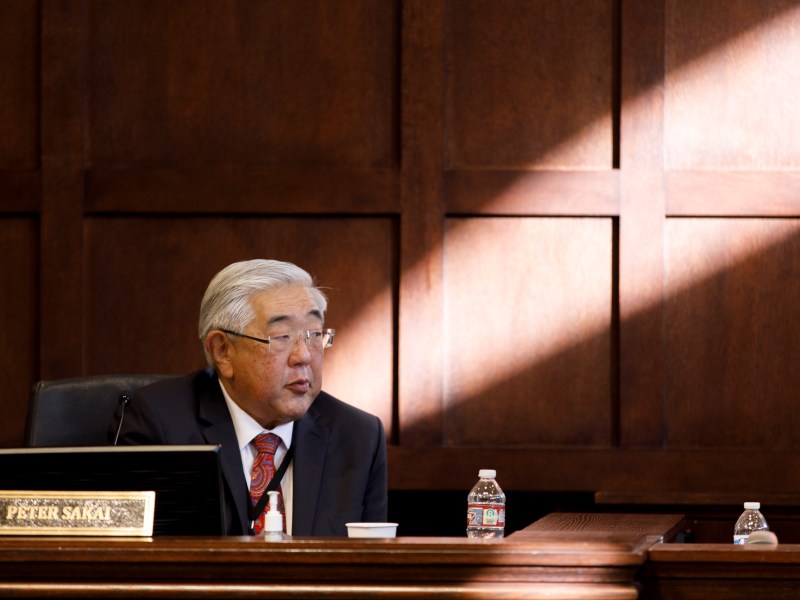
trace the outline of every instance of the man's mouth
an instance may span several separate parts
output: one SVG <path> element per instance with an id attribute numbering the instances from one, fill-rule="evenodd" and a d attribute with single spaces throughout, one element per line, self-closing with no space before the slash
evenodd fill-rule
<path id="1" fill-rule="evenodd" d="M 310 389 L 311 385 L 310 380 L 306 379 L 297 379 L 289 382 L 285 387 L 295 393 L 302 394 L 307 393 Z"/>

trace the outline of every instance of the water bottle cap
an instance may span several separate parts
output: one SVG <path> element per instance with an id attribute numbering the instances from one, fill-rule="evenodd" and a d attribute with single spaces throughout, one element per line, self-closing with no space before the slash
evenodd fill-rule
<path id="1" fill-rule="evenodd" d="M 480 469 L 479 472 L 479 478 L 495 479 L 496 475 L 496 470 L 492 469 Z"/>
<path id="2" fill-rule="evenodd" d="M 760 508 L 760 502 L 745 502 L 743 507 L 747 510 L 759 510 Z"/>

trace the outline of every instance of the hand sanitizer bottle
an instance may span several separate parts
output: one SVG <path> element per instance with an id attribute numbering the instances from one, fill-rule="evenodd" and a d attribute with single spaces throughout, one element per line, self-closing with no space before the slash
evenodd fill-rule
<path id="1" fill-rule="evenodd" d="M 283 516 L 278 507 L 279 491 L 268 491 L 269 499 L 269 509 L 265 517 L 265 525 L 263 533 L 265 541 L 277 541 L 288 540 L 289 536 L 283 531 Z"/>

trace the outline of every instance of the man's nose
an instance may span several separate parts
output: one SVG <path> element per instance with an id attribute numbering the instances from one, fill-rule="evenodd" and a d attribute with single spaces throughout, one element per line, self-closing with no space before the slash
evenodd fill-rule
<path id="1" fill-rule="evenodd" d="M 300 363 L 309 362 L 311 357 L 311 353 L 308 344 L 308 336 L 300 335 L 295 338 L 289 357 L 291 362 L 295 363 L 300 362 Z"/>

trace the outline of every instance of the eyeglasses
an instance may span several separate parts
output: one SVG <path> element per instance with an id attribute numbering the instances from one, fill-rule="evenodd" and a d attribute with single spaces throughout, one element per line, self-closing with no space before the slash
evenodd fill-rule
<path id="1" fill-rule="evenodd" d="M 276 354 L 282 354 L 291 351 L 295 346 L 297 339 L 304 339 L 309 350 L 318 351 L 331 347 L 335 336 L 335 329 L 309 330 L 302 331 L 294 335 L 289 333 L 269 336 L 266 338 L 259 338 L 225 329 L 220 330 L 226 333 L 268 345 L 269 351 Z"/>

